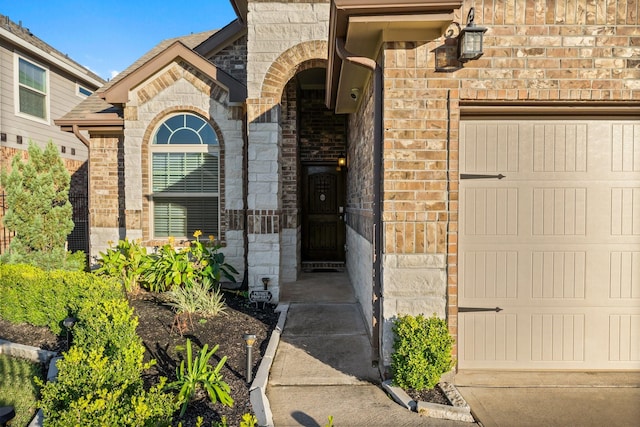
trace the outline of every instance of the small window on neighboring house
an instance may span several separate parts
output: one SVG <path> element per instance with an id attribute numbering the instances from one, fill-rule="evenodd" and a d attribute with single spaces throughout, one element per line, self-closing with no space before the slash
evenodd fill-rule
<path id="1" fill-rule="evenodd" d="M 90 96 L 93 92 L 85 87 L 82 86 L 78 84 L 77 87 L 77 95 L 81 96 L 82 97 L 86 97 Z"/>
<path id="2" fill-rule="evenodd" d="M 204 235 L 219 235 L 219 144 L 215 132 L 209 123 L 200 117 L 192 114 L 179 114 L 166 119 L 156 131 L 151 146 L 151 183 L 153 230 L 154 238 L 165 238 L 171 236 L 178 238 L 190 238 L 196 230 L 201 230 Z"/>
<path id="3" fill-rule="evenodd" d="M 48 83 L 47 70 L 37 65 L 22 58 L 18 58 L 18 111 L 23 114 L 46 120 L 48 119 Z"/>

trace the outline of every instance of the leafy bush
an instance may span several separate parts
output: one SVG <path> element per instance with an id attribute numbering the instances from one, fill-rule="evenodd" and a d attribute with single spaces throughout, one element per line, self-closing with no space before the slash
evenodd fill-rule
<path id="1" fill-rule="evenodd" d="M 169 290 L 175 286 L 183 286 L 194 277 L 194 269 L 189 256 L 189 248 L 185 248 L 181 250 L 176 250 L 173 246 L 172 240 L 158 249 L 157 253 L 151 255 L 152 260 L 148 269 L 145 275 L 145 281 L 148 285 L 150 290 L 156 292 L 163 292 Z"/>
<path id="2" fill-rule="evenodd" d="M 44 271 L 40 268 L 28 265 L 18 265 L 0 264 L 0 317 L 14 323 L 28 323 L 38 326 L 47 326 L 54 333 L 59 335 L 62 331 L 61 322 L 71 313 L 76 313 L 84 301 L 92 301 L 106 300 L 122 297 L 121 287 L 114 281 L 84 272 L 75 272 L 58 270 L 50 271 Z"/>
<path id="3" fill-rule="evenodd" d="M 145 364 L 132 362 L 125 371 L 137 373 L 127 380 L 121 381 L 124 376 L 116 370 L 123 365 L 113 366 L 113 359 L 107 356 L 102 348 L 89 349 L 74 345 L 57 364 L 59 371 L 56 382 L 50 382 L 43 385 L 40 404 L 45 416 L 45 425 L 60 427 L 73 425 L 92 426 L 147 426 L 170 425 L 171 417 L 176 408 L 173 395 L 162 392 L 165 385 L 164 379 L 156 386 L 147 391 L 142 387 L 141 374 L 143 369 L 148 368 L 150 364 Z"/>
<path id="4" fill-rule="evenodd" d="M 170 388 L 179 389 L 178 399 L 182 404 L 182 408 L 179 417 L 183 416 L 189 403 L 199 388 L 205 389 L 212 403 L 219 401 L 224 405 L 229 406 L 233 406 L 233 400 L 229 393 L 231 388 L 223 379 L 220 371 L 227 359 L 226 355 L 221 359 L 214 369 L 209 363 L 210 359 L 220 346 L 214 346 L 209 352 L 207 343 L 192 360 L 192 352 L 191 341 L 187 338 L 186 347 L 186 367 L 185 360 L 181 361 L 180 367 L 176 369 L 177 380 L 169 385 Z"/>
<path id="5" fill-rule="evenodd" d="M 207 277 L 212 283 L 218 284 L 223 276 L 230 281 L 235 281 L 233 274 L 239 274 L 235 268 L 225 262 L 224 254 L 219 252 L 221 245 L 215 243 L 215 236 L 209 236 L 208 242 L 202 242 L 199 238 L 201 231 L 197 229 L 194 233 L 195 240 L 190 242 L 189 246 L 178 250 L 174 247 L 174 241 L 171 237 L 168 243 L 159 248 L 157 253 L 151 255 L 151 261 L 145 278 L 150 290 L 160 292 L 172 289 L 174 287 L 184 287 L 196 282 L 200 282 Z"/>
<path id="6" fill-rule="evenodd" d="M 74 329 L 74 345 L 58 363 L 58 376 L 56 382 L 43 383 L 41 404 L 47 425 L 56 426 L 81 425 L 86 426 L 142 426 L 169 425 L 176 406 L 173 396 L 162 391 L 166 383 L 164 379 L 156 386 L 147 391 L 143 388 L 142 373 L 156 362 L 143 363 L 144 347 L 141 340 L 136 334 L 137 319 L 124 298 L 101 301 L 87 301 L 77 313 L 78 321 Z"/>
<path id="7" fill-rule="evenodd" d="M 131 241 L 125 239 L 119 241 L 114 248 L 110 248 L 104 253 L 101 252 L 97 261 L 100 266 L 95 272 L 97 274 L 117 278 L 124 288 L 126 292 L 136 292 L 139 288 L 145 272 L 149 268 L 151 261 L 145 247 L 141 246 L 138 241 Z"/>
<path id="8" fill-rule="evenodd" d="M 433 389 L 439 381 L 442 375 L 450 370 L 453 365 L 451 353 L 453 340 L 449 333 L 446 321 L 435 316 L 426 319 L 423 315 L 414 316 L 406 315 L 397 319 L 393 328 L 395 335 L 392 358 L 392 372 L 394 376 L 394 384 L 400 387 L 418 390 Z"/>

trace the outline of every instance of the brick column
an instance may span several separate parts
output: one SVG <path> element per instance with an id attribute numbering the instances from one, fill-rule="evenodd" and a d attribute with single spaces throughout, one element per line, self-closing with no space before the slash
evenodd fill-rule
<path id="1" fill-rule="evenodd" d="M 125 234 L 124 197 L 124 164 L 121 154 L 121 136 L 98 136 L 92 135 L 90 140 L 89 161 L 90 178 L 89 183 L 89 230 L 90 238 L 89 249 L 90 263 L 94 262 L 92 258 L 109 248 L 109 241 L 116 242 Z"/>

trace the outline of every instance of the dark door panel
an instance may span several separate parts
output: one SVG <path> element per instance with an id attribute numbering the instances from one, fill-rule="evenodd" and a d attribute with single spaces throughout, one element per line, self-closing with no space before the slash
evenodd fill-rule
<path id="1" fill-rule="evenodd" d="M 344 261 L 345 226 L 343 219 L 344 195 L 344 187 L 343 172 L 336 170 L 335 165 L 303 165 L 303 228 L 302 232 L 303 248 L 303 261 Z"/>

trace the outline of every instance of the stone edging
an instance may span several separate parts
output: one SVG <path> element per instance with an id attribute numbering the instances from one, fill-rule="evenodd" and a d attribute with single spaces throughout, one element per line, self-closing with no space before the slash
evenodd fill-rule
<path id="1" fill-rule="evenodd" d="M 382 383 L 383 388 L 394 400 L 405 408 L 433 418 L 445 419 L 468 422 L 476 422 L 471 413 L 471 409 L 467 403 L 457 390 L 453 384 L 445 382 L 438 383 L 442 390 L 452 404 L 452 406 L 419 401 L 415 403 L 402 388 L 391 385 L 392 381 L 388 380 Z"/>
<path id="2" fill-rule="evenodd" d="M 289 307 L 289 304 L 279 304 L 276 309 L 280 314 L 276 327 L 271 334 L 267 348 L 263 356 L 258 370 L 249 390 L 251 404 L 258 422 L 257 424 L 262 427 L 274 427 L 273 416 L 268 399 L 266 395 L 266 390 L 270 371 L 285 323 Z"/>
<path id="3" fill-rule="evenodd" d="M 32 362 L 49 364 L 46 381 L 53 381 L 57 376 L 58 371 L 56 365 L 57 361 L 62 357 L 56 352 L 45 350 L 35 347 L 10 342 L 10 341 L 0 339 L 0 354 L 5 354 L 13 357 L 17 357 L 28 360 Z M 35 416 L 29 424 L 28 427 L 41 427 L 43 423 L 43 414 L 41 409 L 38 409 Z"/>

